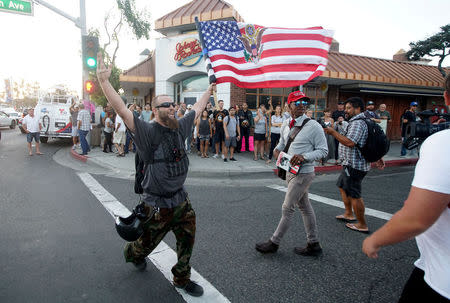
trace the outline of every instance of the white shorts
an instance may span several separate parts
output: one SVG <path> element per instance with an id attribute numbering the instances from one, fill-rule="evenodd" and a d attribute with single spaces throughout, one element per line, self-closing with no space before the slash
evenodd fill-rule
<path id="1" fill-rule="evenodd" d="M 118 131 L 113 133 L 113 143 L 116 144 L 125 144 L 126 140 L 126 133 L 123 131 Z"/>
<path id="2" fill-rule="evenodd" d="M 71 135 L 72 137 L 76 137 L 80 136 L 78 134 L 78 128 L 76 126 L 72 126 L 72 130 Z"/>

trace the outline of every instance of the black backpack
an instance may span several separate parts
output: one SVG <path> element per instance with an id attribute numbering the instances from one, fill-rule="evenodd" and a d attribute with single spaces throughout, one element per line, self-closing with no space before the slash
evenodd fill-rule
<path id="1" fill-rule="evenodd" d="M 359 120 L 364 120 L 368 128 L 368 136 L 365 145 L 361 147 L 362 146 L 357 145 L 357 147 L 360 151 L 365 160 L 370 163 L 375 162 L 381 159 L 389 151 L 390 145 L 390 141 L 382 129 L 378 124 L 371 120 L 367 118 L 360 118 Z"/>

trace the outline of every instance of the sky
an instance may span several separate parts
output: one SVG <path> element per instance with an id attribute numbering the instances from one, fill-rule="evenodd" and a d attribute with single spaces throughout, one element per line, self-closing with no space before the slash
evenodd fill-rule
<path id="1" fill-rule="evenodd" d="M 400 49 L 408 50 L 410 42 L 424 39 L 440 31 L 440 27 L 449 23 L 450 1 L 446 0 L 376 0 L 325 0 L 317 1 L 283 0 L 274 1 L 264 0 L 227 0 L 236 9 L 246 22 L 265 26 L 301 28 L 315 26 L 321 26 L 335 31 L 334 37 L 340 44 L 340 52 L 389 59 Z M 4 91 L 4 79 L 39 81 L 43 90 L 60 83 L 80 93 L 82 88 L 81 73 L 81 31 L 71 21 L 36 3 L 34 9 L 34 16 L 29 16 L 0 12 L 0 26 L 2 30 L 0 44 L 0 92 Z M 141 59 L 138 55 L 145 49 L 154 49 L 155 40 L 162 35 L 152 30 L 149 40 L 142 39 L 138 41 L 134 38 L 130 30 L 124 28 L 120 36 L 120 46 L 117 56 L 117 65 L 122 69 L 128 69 L 138 63 Z M 117 13 L 116 0 L 86 0 L 86 18 L 87 28 L 96 28 L 100 30 L 101 36 L 105 37 L 103 23 L 105 15 L 110 11 Z M 166 0 L 162 1 L 136 0 L 136 4 L 139 10 L 149 11 L 152 28 L 156 19 L 190 2 L 189 0 Z M 74 17 L 79 17 L 79 0 L 47 0 L 47 2 Z M 450 66 L 450 58 L 445 59 L 443 66 Z M 437 66 L 437 59 L 431 63 Z"/>

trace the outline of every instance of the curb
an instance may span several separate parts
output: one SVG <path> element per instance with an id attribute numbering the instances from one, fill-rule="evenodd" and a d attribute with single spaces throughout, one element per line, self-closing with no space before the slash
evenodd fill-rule
<path id="1" fill-rule="evenodd" d="M 87 156 L 78 154 L 77 152 L 72 149 L 70 149 L 71 155 L 72 157 L 85 163 L 87 162 L 88 158 Z"/>
<path id="2" fill-rule="evenodd" d="M 410 165 L 414 165 L 418 162 L 418 158 L 410 158 L 412 159 L 407 159 L 391 160 L 385 161 L 385 167 L 406 166 Z M 316 166 L 315 168 L 315 172 L 325 172 L 338 171 L 342 169 L 342 166 L 338 165 L 333 165 L 331 166 Z M 273 169 L 274 174 L 277 175 L 277 169 Z M 376 167 L 374 163 L 372 163 L 371 168 L 375 168 Z"/>

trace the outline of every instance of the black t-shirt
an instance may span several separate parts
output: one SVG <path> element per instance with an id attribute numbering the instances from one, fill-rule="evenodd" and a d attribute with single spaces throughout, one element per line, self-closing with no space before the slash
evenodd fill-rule
<path id="1" fill-rule="evenodd" d="M 414 112 L 407 110 L 402 116 L 402 137 L 405 137 L 406 127 L 407 126 L 409 122 L 415 122 L 416 120 L 416 114 Z M 408 121 L 406 124 L 405 122 L 404 124 L 403 119 L 407 119 Z"/>
<path id="2" fill-rule="evenodd" d="M 215 110 L 213 115 L 214 117 L 214 121 L 216 129 L 216 130 L 222 130 L 223 132 L 223 121 L 225 117 L 229 115 L 228 111 L 225 109 L 221 109 L 223 110 Z"/>

